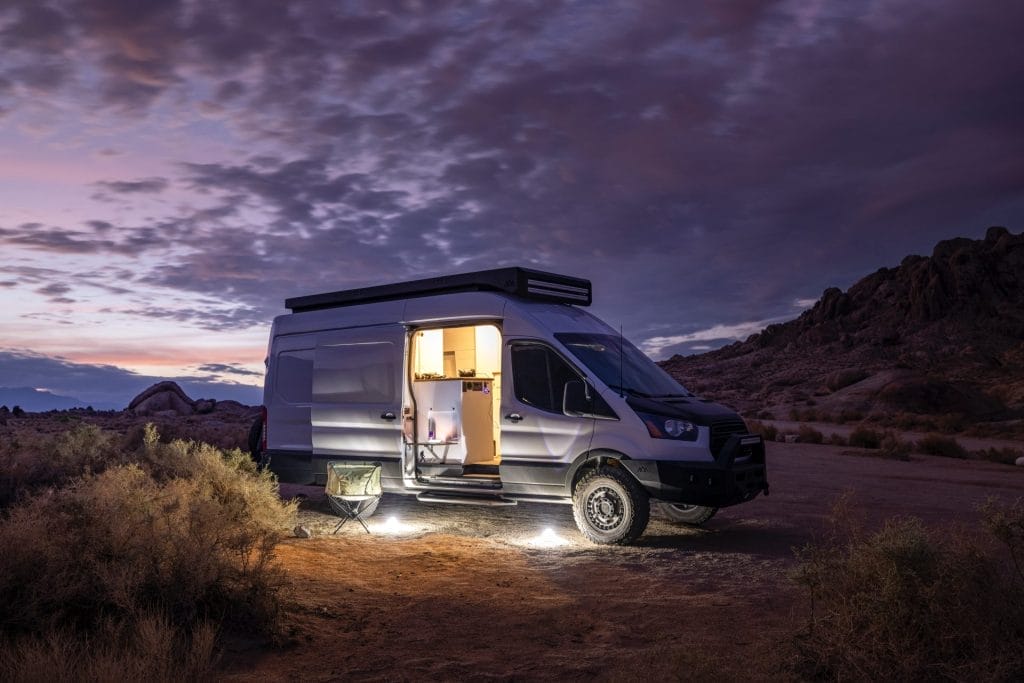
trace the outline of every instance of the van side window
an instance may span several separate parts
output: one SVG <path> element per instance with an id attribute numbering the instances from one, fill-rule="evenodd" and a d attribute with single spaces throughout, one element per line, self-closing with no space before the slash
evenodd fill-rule
<path id="1" fill-rule="evenodd" d="M 275 390 L 278 396 L 285 402 L 291 404 L 307 404 L 311 402 L 312 396 L 313 361 L 313 349 L 308 349 L 289 351 L 282 351 L 277 356 L 277 363 L 275 377 Z"/>
<path id="2" fill-rule="evenodd" d="M 384 404 L 393 402 L 398 384 L 398 368 L 395 361 L 397 354 L 391 342 L 378 342 L 319 346 L 316 350 L 313 384 L 313 396 L 317 402 L 338 403 L 359 403 Z"/>
<path id="3" fill-rule="evenodd" d="M 579 380 L 580 376 L 562 359 L 552 349 L 540 344 L 520 344 L 512 344 L 511 353 L 513 384 L 516 398 L 525 404 L 550 412 L 562 413 L 562 400 L 565 383 L 571 380 Z"/>

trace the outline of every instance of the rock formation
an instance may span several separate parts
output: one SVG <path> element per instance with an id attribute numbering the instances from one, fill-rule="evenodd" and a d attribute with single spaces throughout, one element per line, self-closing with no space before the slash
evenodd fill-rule
<path id="1" fill-rule="evenodd" d="M 174 415 L 191 415 L 196 413 L 196 402 L 189 398 L 179 386 L 174 381 L 163 381 L 149 387 L 134 398 L 128 406 L 128 410 L 136 415 L 144 416 L 161 414 Z"/>
<path id="2" fill-rule="evenodd" d="M 992 227 L 982 241 L 960 238 L 939 242 L 930 257 L 907 256 L 897 268 L 883 268 L 861 280 L 844 292 L 836 288 L 827 288 L 818 302 L 793 321 L 771 326 L 745 340 L 699 356 L 674 356 L 662 365 L 695 392 L 753 413 L 763 409 L 778 411 L 793 406 L 817 406 L 824 411 L 848 410 L 864 413 L 960 414 L 982 419 L 1003 419 L 1024 414 L 1024 234 L 1012 234 L 1004 228 Z"/>

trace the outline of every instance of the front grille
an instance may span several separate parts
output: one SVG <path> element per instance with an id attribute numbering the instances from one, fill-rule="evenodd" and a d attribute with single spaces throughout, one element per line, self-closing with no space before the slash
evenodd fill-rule
<path id="1" fill-rule="evenodd" d="M 710 430 L 710 446 L 712 454 L 717 457 L 722 448 L 731 436 L 738 433 L 742 434 L 747 432 L 746 426 L 742 420 L 738 419 L 732 419 L 730 420 L 723 420 L 712 423 Z"/>

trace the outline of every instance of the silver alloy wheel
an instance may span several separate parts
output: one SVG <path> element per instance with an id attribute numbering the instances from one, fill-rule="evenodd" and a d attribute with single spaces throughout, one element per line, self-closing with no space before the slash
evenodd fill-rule
<path id="1" fill-rule="evenodd" d="M 601 531 L 610 531 L 622 524 L 625 517 L 625 504 L 618 492 L 607 486 L 602 486 L 592 491 L 586 500 L 586 511 L 588 521 Z"/>

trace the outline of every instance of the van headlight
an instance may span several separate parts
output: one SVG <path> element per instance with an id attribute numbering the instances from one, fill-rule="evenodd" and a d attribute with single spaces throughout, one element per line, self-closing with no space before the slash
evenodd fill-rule
<path id="1" fill-rule="evenodd" d="M 690 421 L 651 414 L 638 413 L 652 438 L 669 439 L 685 441 L 696 441 L 698 436 L 698 427 Z"/>

